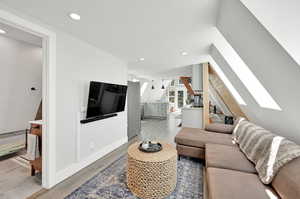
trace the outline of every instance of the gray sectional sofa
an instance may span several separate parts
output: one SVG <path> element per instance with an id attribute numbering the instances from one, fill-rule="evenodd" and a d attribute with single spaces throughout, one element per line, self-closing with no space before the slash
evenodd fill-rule
<path id="1" fill-rule="evenodd" d="M 212 124 L 207 126 L 205 129 L 184 128 L 179 132 L 175 138 L 178 154 L 180 156 L 188 156 L 205 160 L 206 181 L 208 197 L 210 199 L 288 199 L 300 199 L 300 158 L 296 158 L 291 161 L 282 167 L 273 179 L 271 183 L 267 185 L 263 184 L 258 175 L 255 166 L 240 149 L 238 145 L 234 143 L 231 135 L 235 125 Z"/>

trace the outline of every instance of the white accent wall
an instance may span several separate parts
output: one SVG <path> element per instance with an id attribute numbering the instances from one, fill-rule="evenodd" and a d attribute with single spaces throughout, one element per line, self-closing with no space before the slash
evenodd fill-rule
<path id="1" fill-rule="evenodd" d="M 164 80 L 164 83 L 165 89 L 161 89 L 162 87 L 162 80 L 160 79 L 154 79 L 153 78 L 154 82 L 150 81 L 148 81 L 148 85 L 146 89 L 141 97 L 141 101 L 142 103 L 159 102 L 168 102 L 167 95 L 167 89 L 166 89 L 169 85 L 170 84 L 170 80 Z M 154 85 L 154 89 L 152 89 L 152 85 Z M 145 82 L 140 82 L 143 83 Z"/>
<path id="2" fill-rule="evenodd" d="M 279 105 L 282 109 L 282 111 L 273 110 L 261 107 L 257 104 L 239 79 L 230 68 L 230 66 L 226 66 L 222 57 L 222 52 L 216 52 L 216 49 L 213 49 L 212 55 L 215 60 L 223 69 L 228 77 L 241 95 L 246 100 L 247 106 L 241 106 L 251 120 L 272 131 L 277 134 L 285 136 L 300 144 L 300 124 L 298 120 L 300 109 L 299 103 L 300 99 L 300 92 L 298 92 L 300 83 L 300 67 L 288 53 L 244 5 L 238 0 L 222 1 L 221 5 L 219 18 L 217 26 L 220 31 L 250 69 Z"/>
<path id="3" fill-rule="evenodd" d="M 0 134 L 28 129 L 29 125 L 28 121 L 34 120 L 38 109 L 39 104 L 42 98 L 42 50 L 40 47 L 36 46 L 0 35 L 0 69 L 1 67 L 0 77 Z M 31 87 L 35 87 L 37 90 L 31 92 Z"/>
<path id="4" fill-rule="evenodd" d="M 90 81 L 95 81 L 126 85 L 127 83 L 127 63 L 109 53 L 60 30 L 43 23 L 36 19 L 28 16 L 23 13 L 12 11 L 15 14 L 33 23 L 50 30 L 56 34 L 56 86 L 55 90 L 56 97 L 55 108 L 56 115 L 55 146 L 51 145 L 51 150 L 55 150 L 55 173 L 50 175 L 54 175 L 54 185 L 69 177 L 90 164 L 127 142 L 127 109 L 123 112 L 118 113 L 118 116 L 85 124 L 80 124 L 80 120 L 84 117 L 87 107 L 88 90 Z"/>
<path id="5" fill-rule="evenodd" d="M 89 85 L 89 81 L 96 81 L 127 85 L 127 67 L 126 63 L 113 56 L 70 35 L 57 30 L 57 86 L 56 90 L 57 102 L 57 127 L 56 138 L 57 144 L 56 151 L 56 163 L 57 177 L 59 181 L 72 174 L 92 162 L 100 158 L 114 149 L 127 141 L 127 111 L 118 113 L 118 116 L 85 124 L 80 124 L 80 119 L 84 118 L 84 112 L 86 111 Z"/>
<path id="6" fill-rule="evenodd" d="M 202 64 L 196 64 L 192 66 L 192 87 L 195 92 L 195 90 L 198 91 L 203 90 L 203 69 Z"/>

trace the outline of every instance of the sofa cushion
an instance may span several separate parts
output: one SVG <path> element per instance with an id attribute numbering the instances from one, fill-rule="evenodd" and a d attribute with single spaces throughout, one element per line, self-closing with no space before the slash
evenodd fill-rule
<path id="1" fill-rule="evenodd" d="M 265 154 L 259 159 L 256 165 L 256 169 L 258 172 L 259 176 L 263 183 L 267 184 L 271 183 L 273 179 L 283 166 L 287 164 L 293 160 L 299 157 L 300 157 L 300 146 L 293 142 L 287 139 L 280 136 L 276 136 L 268 146 L 268 150 L 266 150 Z"/>
<path id="2" fill-rule="evenodd" d="M 189 146 L 198 147 L 204 148 L 206 143 L 211 143 L 229 145 L 233 145 L 231 135 L 227 134 L 224 134 L 209 132 L 196 128 L 182 128 L 175 138 L 175 142 L 178 144 Z"/>
<path id="3" fill-rule="evenodd" d="M 205 126 L 205 130 L 207 131 L 220 133 L 231 134 L 232 134 L 232 132 L 234 128 L 234 126 L 232 125 L 217 123 L 210 123 L 212 124 L 208 124 Z"/>
<path id="4" fill-rule="evenodd" d="M 179 144 L 177 144 L 176 147 L 178 155 L 181 155 L 191 157 L 203 159 L 205 159 L 205 150 L 204 148 L 196 147 L 187 146 Z"/>
<path id="5" fill-rule="evenodd" d="M 281 197 L 283 199 L 300 198 L 300 158 L 298 158 L 293 160 L 280 169 L 280 170 L 272 182 L 272 185 L 276 191 Z"/>
<path id="6" fill-rule="evenodd" d="M 249 161 L 246 157 L 240 150 L 238 146 L 232 146 L 213 144 L 206 144 L 205 149 L 205 155 L 206 167 L 213 167 L 241 171 L 251 173 L 256 173 L 256 170 L 254 164 Z"/>
<path id="7" fill-rule="evenodd" d="M 237 171 L 225 169 L 215 168 L 211 167 L 207 169 L 207 179 L 208 191 L 209 199 L 263 199 L 278 198 L 275 192 L 270 187 L 265 185 L 261 182 L 256 174 L 254 174 Z"/>
<path id="8" fill-rule="evenodd" d="M 237 129 L 239 128 L 240 122 L 246 120 L 244 117 L 238 117 L 234 122 L 233 126 L 234 126 L 232 133 L 233 139 L 236 141 L 237 140 L 236 135 Z"/>

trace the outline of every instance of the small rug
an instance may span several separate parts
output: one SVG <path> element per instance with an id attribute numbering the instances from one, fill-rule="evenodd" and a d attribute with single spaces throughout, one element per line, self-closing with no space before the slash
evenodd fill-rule
<path id="1" fill-rule="evenodd" d="M 10 133 L 0 134 L 0 157 L 15 153 L 20 151 L 25 148 L 26 139 L 25 135 L 26 131 L 24 130 L 25 131 L 21 131 Z"/>
<path id="2" fill-rule="evenodd" d="M 128 199 L 138 199 L 130 191 L 127 186 L 126 179 L 126 174 L 127 156 L 123 156 L 108 167 L 86 182 L 65 198 L 66 199 L 121 199 L 119 198 Z M 183 157 L 178 161 L 177 168 L 177 185 L 174 191 L 167 199 L 203 199 L 203 164 L 200 160 L 189 158 Z"/>

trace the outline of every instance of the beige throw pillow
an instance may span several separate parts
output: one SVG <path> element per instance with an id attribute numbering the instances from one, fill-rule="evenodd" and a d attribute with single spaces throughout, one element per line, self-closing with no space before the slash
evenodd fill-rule
<path id="1" fill-rule="evenodd" d="M 273 179 L 281 168 L 286 164 L 292 160 L 300 156 L 300 146 L 282 137 L 272 133 L 269 131 L 248 121 L 241 121 L 237 129 L 236 134 L 236 138 L 240 149 L 250 161 L 254 163 L 260 179 L 264 184 L 268 184 L 272 182 Z"/>
<path id="2" fill-rule="evenodd" d="M 241 122 L 246 120 L 246 119 L 242 117 L 238 117 L 235 121 L 234 124 L 234 128 L 232 132 L 232 137 L 234 142 L 237 142 L 237 135 L 236 135 L 239 128 Z"/>
<path id="3" fill-rule="evenodd" d="M 242 121 L 238 130 L 236 135 L 237 137 L 237 141 L 241 150 L 246 156 L 249 160 L 256 164 L 257 162 L 265 152 L 268 142 L 271 142 L 274 135 L 270 132 L 259 126 L 247 121 Z"/>
<path id="4" fill-rule="evenodd" d="M 256 165 L 256 169 L 262 182 L 265 184 L 267 184 L 271 183 L 273 179 L 281 168 L 289 162 L 298 157 L 300 157 L 300 146 L 289 140 L 283 137 L 279 136 L 274 136 L 271 143 L 268 145 L 268 149 L 265 153 L 258 161 Z"/>

